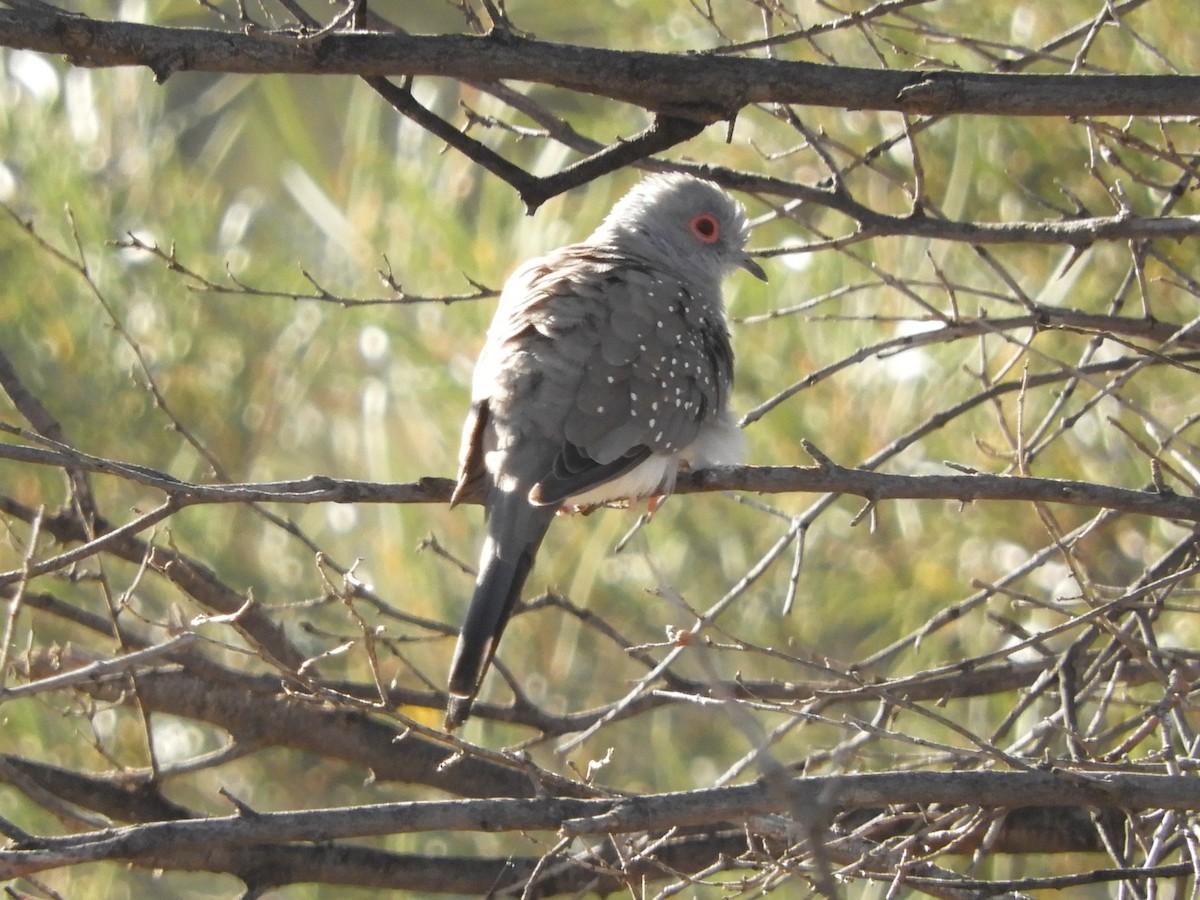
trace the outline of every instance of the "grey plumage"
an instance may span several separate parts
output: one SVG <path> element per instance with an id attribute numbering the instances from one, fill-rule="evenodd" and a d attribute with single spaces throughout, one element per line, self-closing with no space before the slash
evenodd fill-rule
<path id="1" fill-rule="evenodd" d="M 452 503 L 474 496 L 485 502 L 486 533 L 477 582 L 451 665 L 446 726 L 453 729 L 464 721 L 556 510 L 668 493 L 680 467 L 737 462 L 741 453 L 741 435 L 726 409 L 734 365 L 721 296 L 721 279 L 739 266 L 765 279 L 762 269 L 745 254 L 746 226 L 743 209 L 715 185 L 686 175 L 656 175 L 646 179 L 620 200 L 590 238 L 525 263 L 507 281 L 474 374 L 471 411 L 465 424 L 458 481 Z"/>

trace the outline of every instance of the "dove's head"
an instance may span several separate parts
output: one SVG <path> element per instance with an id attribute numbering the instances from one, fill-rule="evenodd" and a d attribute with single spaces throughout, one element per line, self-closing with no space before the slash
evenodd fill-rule
<path id="1" fill-rule="evenodd" d="M 713 279 L 719 287 L 719 280 L 739 266 L 762 280 L 767 280 L 763 269 L 744 251 L 748 233 L 745 213 L 741 205 L 716 185 L 693 176 L 681 174 L 663 174 L 647 177 L 619 200 L 592 237 L 593 241 L 609 243 L 689 280 Z"/>

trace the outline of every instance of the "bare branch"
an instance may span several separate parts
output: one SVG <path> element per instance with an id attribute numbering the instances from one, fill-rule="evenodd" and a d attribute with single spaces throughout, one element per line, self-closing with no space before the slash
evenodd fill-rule
<path id="1" fill-rule="evenodd" d="M 74 15 L 0 11 L 2 45 L 65 56 L 78 66 L 148 66 L 160 82 L 180 71 L 209 71 L 250 74 L 309 74 L 374 76 L 432 76 L 468 79 L 527 81 L 612 98 L 673 117 L 709 123 L 730 117 L 750 103 L 789 103 L 922 114 L 990 114 L 1031 116 L 1200 115 L 1200 76 L 1110 76 L 1000 75 L 960 72 L 876 70 L 777 60 L 607 50 L 531 40 L 515 35 L 491 36 L 326 32 L 315 38 L 277 34 L 250 34 L 101 21 Z"/>
<path id="2" fill-rule="evenodd" d="M 673 492 L 681 494 L 716 491 L 744 491 L 765 494 L 804 492 L 848 494 L 876 501 L 902 499 L 952 500 L 965 503 L 983 500 L 1053 502 L 1200 522 L 1200 499 L 1167 492 L 1121 488 L 1080 481 L 977 473 L 954 475 L 898 475 L 844 467 L 825 460 L 816 467 L 772 466 L 737 466 L 700 470 L 680 475 Z M 122 534 L 139 532 L 183 507 L 202 504 L 277 502 L 292 503 L 448 503 L 454 489 L 454 479 L 429 476 L 414 482 L 395 484 L 357 481 L 320 476 L 285 482 L 205 485 L 180 481 L 164 473 L 69 451 L 0 444 L 0 458 L 115 475 L 133 482 L 157 488 L 171 498 L 171 504 L 124 526 Z M 31 574 L 41 574 L 98 551 L 102 544 L 37 564 Z M 0 573 L 0 585 L 17 581 L 21 572 Z M 464 498 L 463 503 L 477 502 L 477 498 Z"/>
<path id="3" fill-rule="evenodd" d="M 297 812 L 254 814 L 157 823 L 37 840 L 34 848 L 0 851 L 0 874 L 10 878 L 67 865 L 229 845 L 281 841 L 327 841 L 347 837 L 432 831 L 511 831 L 560 830 L 569 835 L 607 834 L 735 822 L 788 810 L 795 800 L 829 810 L 864 808 L 903 803 L 938 803 L 989 807 L 1064 806 L 1182 809 L 1200 807 L 1200 789 L 1193 778 L 1133 774 L 1081 775 L 1064 772 L 892 772 L 793 779 L 784 794 L 759 784 L 613 800 L 554 798 L 522 800 L 420 801 Z"/>

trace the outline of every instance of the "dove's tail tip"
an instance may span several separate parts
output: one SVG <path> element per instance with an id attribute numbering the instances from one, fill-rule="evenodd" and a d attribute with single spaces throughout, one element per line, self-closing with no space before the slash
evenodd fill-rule
<path id="1" fill-rule="evenodd" d="M 462 696 L 451 693 L 447 704 L 444 722 L 444 729 L 448 732 L 452 732 L 458 729 L 469 717 L 474 700 L 473 696 Z"/>

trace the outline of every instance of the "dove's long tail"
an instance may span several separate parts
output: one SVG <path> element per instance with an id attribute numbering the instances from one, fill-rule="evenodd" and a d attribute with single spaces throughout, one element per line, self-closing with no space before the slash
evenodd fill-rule
<path id="1" fill-rule="evenodd" d="M 473 701 L 531 569 L 538 549 L 555 515 L 555 506 L 533 506 L 522 492 L 511 492 L 494 489 L 488 501 L 486 534 L 475 589 L 457 643 L 451 666 L 448 685 L 450 695 L 445 722 L 447 730 L 456 728 L 468 718 Z"/>

